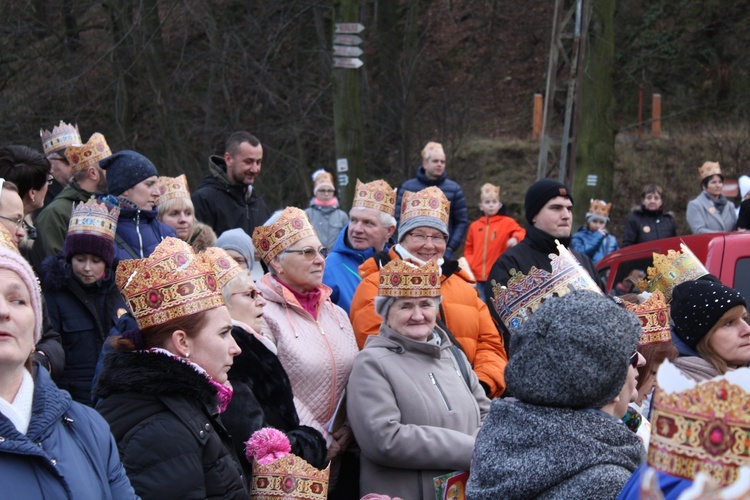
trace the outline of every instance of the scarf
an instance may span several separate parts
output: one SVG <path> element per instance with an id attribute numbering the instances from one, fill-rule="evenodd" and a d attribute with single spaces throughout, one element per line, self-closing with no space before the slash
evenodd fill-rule
<path id="1" fill-rule="evenodd" d="M 395 246 L 394 250 L 398 253 L 402 260 L 409 261 L 416 263 L 420 266 L 426 265 L 426 262 L 410 254 L 400 243 Z M 437 259 L 437 263 L 440 270 L 440 275 L 442 275 L 442 266 L 446 260 L 442 257 Z"/>
<path id="2" fill-rule="evenodd" d="M 276 280 L 292 293 L 302 308 L 306 311 L 316 320 L 317 320 L 319 301 L 322 293 L 320 289 L 318 288 L 306 293 L 302 293 L 295 290 L 287 284 L 277 277 L 275 277 Z"/>
<path id="3" fill-rule="evenodd" d="M 720 213 L 722 212 L 728 201 L 726 197 L 723 194 L 719 195 L 718 199 L 715 199 L 705 191 L 703 193 L 713 204 L 715 209 Z"/>
<path id="4" fill-rule="evenodd" d="M 20 433 L 25 435 L 28 429 L 32 415 L 32 407 L 34 391 L 34 381 L 32 376 L 24 367 L 22 382 L 11 404 L 4 399 L 0 398 L 0 413 L 4 415 L 15 427 Z"/>
<path id="5" fill-rule="evenodd" d="M 324 207 L 337 207 L 339 204 L 337 197 L 333 196 L 329 201 L 322 201 L 320 200 L 316 197 L 313 198 L 312 203 L 313 203 L 317 206 Z"/>

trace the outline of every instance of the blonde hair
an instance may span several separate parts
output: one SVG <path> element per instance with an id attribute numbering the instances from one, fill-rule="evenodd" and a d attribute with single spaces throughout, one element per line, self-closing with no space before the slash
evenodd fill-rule
<path id="1" fill-rule="evenodd" d="M 174 209 L 182 210 L 185 209 L 189 209 L 195 216 L 195 211 L 193 203 L 190 198 L 172 198 L 162 202 L 158 207 L 158 212 L 157 217 L 159 221 L 162 221 L 164 216 L 170 211 Z"/>
<path id="2" fill-rule="evenodd" d="M 701 357 L 713 365 L 722 375 L 726 373 L 728 369 L 728 364 L 715 350 L 709 343 L 713 335 L 722 325 L 728 321 L 734 320 L 743 317 L 746 312 L 745 306 L 737 305 L 726 312 L 721 317 L 703 338 L 697 343 L 696 350 Z"/>

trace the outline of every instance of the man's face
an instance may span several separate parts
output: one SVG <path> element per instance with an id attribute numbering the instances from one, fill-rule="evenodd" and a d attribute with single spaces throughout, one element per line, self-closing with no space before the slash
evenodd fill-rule
<path id="1" fill-rule="evenodd" d="M 432 180 L 435 180 L 442 176 L 446 169 L 446 160 L 444 152 L 433 152 L 431 156 L 423 161 L 423 165 L 427 177 Z"/>
<path id="2" fill-rule="evenodd" d="M 0 192 L 0 223 L 7 229 L 16 245 L 18 245 L 20 239 L 26 235 L 25 226 L 16 224 L 16 221 L 21 220 L 24 215 L 24 209 L 23 202 L 18 193 L 5 189 Z"/>
<path id="3" fill-rule="evenodd" d="M 395 227 L 386 228 L 381 221 L 379 216 L 379 212 L 373 209 L 367 208 L 355 208 L 350 211 L 350 218 L 347 233 L 350 245 L 356 250 L 364 250 L 369 248 L 373 248 L 377 251 L 381 251 L 394 231 Z"/>
<path id="4" fill-rule="evenodd" d="M 572 202 L 566 197 L 559 196 L 548 201 L 536 216 L 532 219 L 532 224 L 537 228 L 547 233 L 556 238 L 566 238 L 570 236 L 572 224 Z"/>
<path id="5" fill-rule="evenodd" d="M 227 174 L 230 180 L 233 184 L 252 185 L 260 172 L 263 154 L 263 150 L 262 145 L 254 146 L 247 142 L 242 142 L 234 154 L 227 152 L 223 155 L 227 166 Z"/>
<path id="6" fill-rule="evenodd" d="M 72 175 L 72 167 L 65 159 L 61 158 L 55 154 L 48 157 L 51 167 L 51 173 L 54 178 L 60 185 L 65 186 L 67 185 Z"/>

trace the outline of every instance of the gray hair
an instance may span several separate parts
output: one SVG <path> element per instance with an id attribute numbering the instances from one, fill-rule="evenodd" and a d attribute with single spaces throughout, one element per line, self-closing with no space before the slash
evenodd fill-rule
<path id="1" fill-rule="evenodd" d="M 375 299 L 375 309 L 377 314 L 385 321 L 387 317 L 389 311 L 391 307 L 397 299 L 396 297 L 377 296 Z M 443 297 L 429 297 L 435 301 L 435 306 L 438 307 Z"/>
<path id="2" fill-rule="evenodd" d="M 350 217 L 355 210 L 359 211 L 370 210 L 375 210 L 378 214 L 378 218 L 385 228 L 395 227 L 397 224 L 396 219 L 391 215 L 382 211 L 374 209 L 370 209 L 366 207 L 352 207 L 349 213 Z"/>
<path id="3" fill-rule="evenodd" d="M 245 269 L 222 287 L 221 291 L 225 304 L 228 304 L 233 293 L 248 285 L 249 283 L 253 283 L 251 272 L 249 269 Z"/>

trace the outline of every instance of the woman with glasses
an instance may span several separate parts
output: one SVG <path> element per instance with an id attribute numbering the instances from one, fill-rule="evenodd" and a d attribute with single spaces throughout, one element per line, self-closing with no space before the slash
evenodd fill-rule
<path id="1" fill-rule="evenodd" d="M 263 276 L 257 286 L 266 301 L 262 333 L 275 344 L 278 357 L 290 378 L 296 408 L 301 424 L 315 428 L 325 437 L 328 450 L 328 459 L 334 459 L 350 445 L 351 431 L 347 425 L 339 426 L 336 417 L 341 411 L 341 400 L 358 350 L 347 314 L 329 299 L 331 289 L 322 283 L 326 252 L 304 212 L 294 207 L 288 207 L 282 212 L 276 212 L 264 225 L 254 229 L 253 240 L 256 250 L 268 265 L 269 273 Z M 331 484 L 335 483 L 338 461 L 334 461 L 331 474 Z"/>
<path id="2" fill-rule="evenodd" d="M 305 211 L 311 222 L 323 246 L 329 250 L 333 248 L 339 234 L 348 222 L 348 214 L 339 208 L 339 203 L 335 195 L 335 189 L 332 175 L 324 170 L 320 169 L 313 173 L 312 177 L 314 184 L 314 194 L 309 206 Z"/>
<path id="3" fill-rule="evenodd" d="M 438 323 L 447 333 L 452 342 L 460 346 L 467 357 L 488 397 L 493 398 L 501 395 L 505 389 L 504 370 L 507 360 L 503 342 L 484 302 L 480 300 L 469 276 L 458 266 L 458 262 L 444 259 L 448 237 L 448 217 L 450 204 L 440 188 L 430 187 L 416 193 L 406 192 L 403 197 L 400 223 L 398 229 L 398 244 L 385 253 L 379 253 L 363 263 L 358 270 L 363 278 L 353 297 L 350 310 L 350 316 L 359 347 L 363 348 L 368 336 L 378 334 L 382 321 L 375 309 L 381 267 L 390 260 L 403 260 L 416 265 L 423 265 L 434 258 L 441 267 L 440 286 L 442 299 L 438 315 Z"/>
<path id="4" fill-rule="evenodd" d="M 233 396 L 226 410 L 222 415 L 222 421 L 233 438 L 236 452 L 242 464 L 248 483 L 252 482 L 252 463 L 246 459 L 244 444 L 254 432 L 264 427 L 272 427 L 282 431 L 289 437 L 292 452 L 318 468 L 324 468 L 327 451 L 325 440 L 320 432 L 308 426 L 300 425 L 298 414 L 295 409 L 291 385 L 287 374 L 276 355 L 276 346 L 262 334 L 265 300 L 253 281 L 249 270 L 241 268 L 222 248 L 211 247 L 205 251 L 212 261 L 218 284 L 232 320 L 232 335 L 241 350 L 228 374 L 233 390 Z"/>

